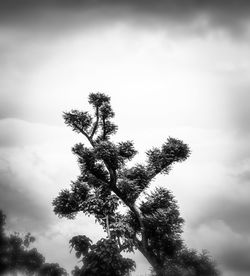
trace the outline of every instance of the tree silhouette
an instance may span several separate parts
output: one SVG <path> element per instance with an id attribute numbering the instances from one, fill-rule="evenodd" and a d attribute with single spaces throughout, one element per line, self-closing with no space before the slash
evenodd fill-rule
<path id="1" fill-rule="evenodd" d="M 89 146 L 80 143 L 75 145 L 72 150 L 77 157 L 80 169 L 80 176 L 71 185 L 70 189 L 62 190 L 58 196 L 53 202 L 55 213 L 61 217 L 73 219 L 78 212 L 82 212 L 88 215 L 94 215 L 96 219 L 103 227 L 107 234 L 107 238 L 100 240 L 94 247 L 86 236 L 76 236 L 71 244 L 76 250 L 77 256 L 83 260 L 83 267 L 74 271 L 75 275 L 93 275 L 100 264 L 100 270 L 105 271 L 104 275 L 123 275 L 116 266 L 118 259 L 121 265 L 127 262 L 127 272 L 135 267 L 131 260 L 124 260 L 119 256 L 120 252 L 131 252 L 137 249 L 144 255 L 153 268 L 157 276 L 171 275 L 172 271 L 181 271 L 182 275 L 204 275 L 199 273 L 198 267 L 203 266 L 210 270 L 209 276 L 218 275 L 214 266 L 207 255 L 200 255 L 186 248 L 181 238 L 183 222 L 175 198 L 167 188 L 158 188 L 147 193 L 145 191 L 158 174 L 168 174 L 174 163 L 186 160 L 190 153 L 189 147 L 180 140 L 169 137 L 165 143 L 159 148 L 153 148 L 147 152 L 147 159 L 145 164 L 137 164 L 131 167 L 127 167 L 127 162 L 131 160 L 137 153 L 131 141 L 115 143 L 110 140 L 111 135 L 116 133 L 117 127 L 112 120 L 114 113 L 110 104 L 110 97 L 101 93 L 90 93 L 89 98 L 89 103 L 94 109 L 94 114 L 73 110 L 63 114 L 66 125 L 70 126 L 74 131 L 85 136 Z M 77 238 L 82 246 L 78 247 Z M 111 246 L 116 253 L 111 252 Z M 122 208 L 118 206 L 126 207 L 126 211 Z M 105 257 L 109 252 L 109 258 Z"/>
<path id="2" fill-rule="evenodd" d="M 68 275 L 68 274 L 64 268 L 60 267 L 58 263 L 44 263 L 40 268 L 38 271 L 38 275 L 41 276 L 64 276 Z"/>
<path id="3" fill-rule="evenodd" d="M 11 275 L 17 275 L 18 272 L 27 275 L 50 276 L 64 276 L 68 275 L 64 269 L 57 264 L 50 264 L 44 263 L 45 259 L 42 254 L 38 252 L 36 248 L 30 248 L 31 243 L 35 242 L 35 238 L 29 233 L 24 236 L 16 232 L 7 236 L 4 230 L 6 216 L 5 216 L 0 209 L 0 275 L 3 275 L 5 273 L 11 273 Z M 50 270 L 47 269 L 49 266 Z"/>

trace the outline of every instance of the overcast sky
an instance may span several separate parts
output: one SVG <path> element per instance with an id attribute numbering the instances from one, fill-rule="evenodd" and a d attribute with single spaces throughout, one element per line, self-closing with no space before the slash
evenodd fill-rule
<path id="1" fill-rule="evenodd" d="M 77 142 L 84 141 L 83 137 L 73 133 L 63 123 L 62 112 L 73 108 L 88 109 L 87 98 L 90 92 L 103 92 L 111 96 L 111 102 L 116 113 L 115 119 L 120 128 L 115 140 L 133 140 L 140 154 L 136 157 L 136 161 L 143 161 L 145 151 L 153 146 L 160 146 L 169 135 L 178 138 L 191 145 L 192 155 L 186 162 L 176 165 L 168 176 L 159 176 L 153 185 L 162 185 L 172 190 L 178 200 L 185 223 L 184 238 L 189 246 L 200 250 L 206 248 L 217 262 L 224 276 L 250 276 L 250 145 L 250 2 L 246 0 L 230 1 L 161 0 L 157 1 L 90 0 L 56 1 L 7 0 L 0 2 L 0 175 L 0 207 L 8 216 L 8 228 L 13 231 L 32 232 L 37 238 L 36 246 L 47 258 L 48 262 L 58 262 L 70 271 L 76 263 L 74 255 L 69 253 L 68 240 L 75 234 L 85 234 L 95 241 L 104 235 L 100 227 L 93 220 L 80 215 L 73 221 L 57 218 L 53 213 L 51 202 L 61 189 L 69 186 L 79 173 L 71 148 Z M 148 264 L 139 253 L 133 257 L 137 262 L 137 274 L 147 272 Z"/>

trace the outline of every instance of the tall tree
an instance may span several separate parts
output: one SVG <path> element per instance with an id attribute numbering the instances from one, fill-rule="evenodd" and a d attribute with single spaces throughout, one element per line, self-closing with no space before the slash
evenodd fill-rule
<path id="1" fill-rule="evenodd" d="M 174 267 L 193 272 L 199 256 L 187 250 L 181 238 L 183 220 L 180 216 L 179 209 L 171 192 L 165 188 L 158 188 L 145 194 L 145 191 L 158 174 L 168 174 L 174 163 L 186 160 L 190 153 L 189 147 L 180 140 L 169 137 L 161 147 L 148 150 L 145 164 L 137 164 L 131 167 L 127 167 L 127 162 L 131 160 L 137 153 L 131 141 L 115 143 L 111 141 L 111 136 L 116 133 L 117 127 L 112 120 L 114 114 L 110 102 L 110 97 L 102 93 L 90 93 L 89 98 L 89 103 L 94 109 L 93 115 L 86 111 L 72 110 L 63 114 L 66 125 L 70 126 L 75 132 L 83 135 L 88 143 L 87 147 L 81 143 L 75 145 L 72 150 L 77 157 L 80 169 L 80 176 L 71 183 L 70 189 L 62 190 L 58 196 L 53 202 L 55 213 L 62 217 L 73 219 L 78 212 L 82 212 L 88 215 L 94 215 L 96 219 L 103 227 L 107 234 L 107 238 L 100 241 L 95 245 L 91 247 L 90 240 L 84 236 L 77 236 L 82 238 L 83 246 L 78 254 L 80 258 L 82 252 L 84 265 L 82 269 L 78 271 L 79 275 L 91 275 L 86 273 L 87 266 L 90 270 L 96 268 L 96 259 L 91 257 L 99 244 L 104 249 L 98 260 L 108 252 L 108 243 L 113 244 L 117 252 L 125 251 L 130 252 L 137 248 L 145 257 L 153 268 L 157 276 L 170 275 Z M 207 261 L 207 265 L 213 270 L 208 276 L 217 275 L 212 263 Z M 114 266 L 114 262 L 108 262 L 107 271 L 117 270 Z M 123 275 L 115 272 L 106 272 L 106 275 Z M 126 207 L 126 212 L 120 210 L 119 205 Z M 195 255 L 193 262 L 185 260 Z M 130 269 L 133 269 L 133 263 L 129 261 Z M 198 272 L 194 274 L 184 274 L 202 276 Z M 77 247 L 77 242 L 71 245 Z M 137 199 L 141 196 L 140 204 Z M 102 263 L 108 260 L 104 258 Z M 203 257 L 208 261 L 208 257 Z"/>

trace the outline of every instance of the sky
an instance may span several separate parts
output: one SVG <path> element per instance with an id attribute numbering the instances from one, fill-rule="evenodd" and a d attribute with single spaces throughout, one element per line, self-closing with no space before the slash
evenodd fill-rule
<path id="1" fill-rule="evenodd" d="M 157 1 L 91 0 L 56 1 L 2 0 L 0 4 L 0 207 L 8 216 L 7 225 L 9 231 L 30 232 L 38 238 L 35 245 L 49 262 L 57 262 L 70 271 L 77 262 L 74 254 L 70 254 L 68 242 L 73 235 L 85 234 L 95 241 L 104 236 L 100 226 L 94 223 L 94 219 L 78 215 L 75 220 L 60 219 L 53 213 L 52 200 L 79 175 L 79 169 L 70 148 L 77 142 L 84 142 L 84 138 L 74 133 L 64 125 L 61 112 L 73 109 L 88 110 L 87 98 L 90 92 L 102 92 L 111 96 L 111 102 L 116 115 L 115 120 L 119 127 L 115 140 L 133 140 L 139 153 L 135 161 L 143 162 L 146 150 L 162 144 L 169 136 L 181 139 L 190 146 L 192 153 L 189 159 L 183 163 L 175 165 L 169 175 L 158 176 L 152 186 L 163 186 L 173 191 L 185 222 L 183 237 L 188 245 L 199 250 L 207 249 L 216 261 L 224 276 L 250 276 L 250 146 L 250 2 L 245 0 L 231 1 L 161 0 Z M 139 254 L 131 255 L 137 262 L 136 276 L 148 272 L 148 262 Z"/>

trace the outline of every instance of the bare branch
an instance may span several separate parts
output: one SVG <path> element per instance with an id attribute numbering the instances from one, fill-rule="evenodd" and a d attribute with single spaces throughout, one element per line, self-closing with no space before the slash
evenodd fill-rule
<path id="1" fill-rule="evenodd" d="M 73 123 L 72 125 L 77 129 L 85 136 L 92 146 L 93 146 L 93 142 L 91 138 L 88 134 L 75 124 Z"/>
<path id="2" fill-rule="evenodd" d="M 99 109 L 97 105 L 96 110 L 96 122 L 95 123 L 91 134 L 90 137 L 92 139 L 97 130 L 99 122 Z"/>
<path id="3" fill-rule="evenodd" d="M 102 117 L 103 125 L 103 140 L 105 140 L 106 134 L 106 130 L 105 119 L 106 118 Z"/>
<path id="4" fill-rule="evenodd" d="M 110 238 L 110 234 L 109 221 L 109 217 L 107 214 L 106 219 L 106 227 L 109 240 Z"/>

